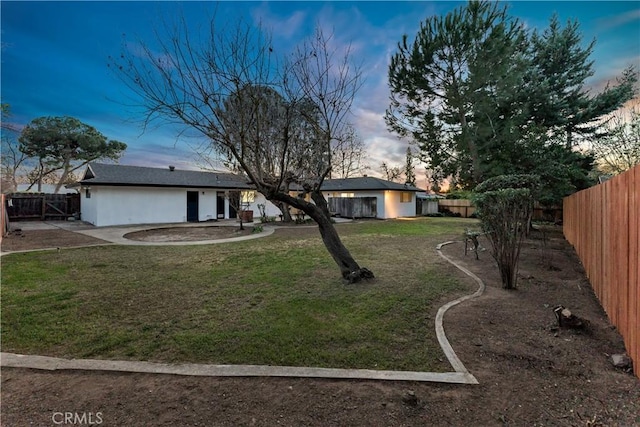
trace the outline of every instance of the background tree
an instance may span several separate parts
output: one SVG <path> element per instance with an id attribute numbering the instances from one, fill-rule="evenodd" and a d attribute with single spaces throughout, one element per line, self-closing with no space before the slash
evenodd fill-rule
<path id="1" fill-rule="evenodd" d="M 416 184 L 416 179 L 415 170 L 414 159 L 411 148 L 407 146 L 405 166 L 404 169 L 405 183 L 415 186 Z"/>
<path id="2" fill-rule="evenodd" d="M 260 29 L 240 23 L 230 27 L 219 28 L 213 19 L 206 36 L 197 38 L 184 20 L 174 27 L 165 26 L 165 32 L 157 38 L 158 48 L 152 49 L 145 45 L 135 55 L 125 45 L 120 58 L 113 58 L 111 66 L 124 83 L 139 96 L 146 112 L 145 124 L 156 120 L 181 124 L 186 131 L 195 132 L 207 138 L 216 152 L 232 160 L 259 192 L 274 203 L 284 203 L 305 212 L 317 223 L 324 244 L 340 269 L 343 278 L 351 282 L 374 276 L 369 270 L 360 267 L 341 241 L 329 215 L 327 204 L 319 188 L 331 170 L 332 144 L 344 135 L 346 121 L 354 96 L 360 85 L 360 70 L 351 64 L 349 50 L 341 52 L 329 48 L 331 39 L 319 30 L 287 56 L 277 55 L 269 37 Z M 294 183 L 300 191 L 298 197 L 291 195 L 289 189 Z"/>
<path id="3" fill-rule="evenodd" d="M 478 140 L 474 135 L 473 99 L 479 97 L 473 92 L 482 87 L 481 82 L 496 82 L 508 68 L 508 60 L 520 51 L 523 32 L 520 23 L 506 15 L 506 7 L 493 2 L 471 2 L 465 7 L 458 8 L 444 17 L 436 16 L 429 18 L 422 23 L 414 41 L 410 43 L 406 34 L 398 46 L 398 52 L 392 56 L 389 68 L 389 82 L 391 90 L 391 104 L 385 116 L 389 128 L 401 136 L 410 138 L 426 156 L 427 164 L 441 176 L 455 175 L 459 182 L 468 183 L 471 187 L 482 180 L 482 168 Z"/>
<path id="4" fill-rule="evenodd" d="M 436 175 L 433 170 L 426 166 L 424 170 L 425 174 L 426 182 L 429 189 L 434 192 L 437 193 L 441 191 L 441 182 Z"/>
<path id="5" fill-rule="evenodd" d="M 20 151 L 16 136 L 20 131 L 8 121 L 10 117 L 10 105 L 3 103 L 1 107 L 0 133 L 1 143 L 1 154 L 0 173 L 2 177 L 2 193 L 8 193 L 17 191 L 19 177 L 26 176 L 27 172 L 25 166 L 28 157 Z"/>
<path id="6" fill-rule="evenodd" d="M 575 135 L 587 136 L 592 135 L 597 131 L 600 123 L 597 119 L 611 113 L 619 108 L 634 95 L 634 86 L 637 81 L 637 72 L 631 66 L 624 70 L 614 87 L 609 85 L 601 92 L 592 96 L 585 86 L 585 81 L 594 74 L 593 61 L 589 59 L 595 45 L 595 39 L 584 47 L 578 21 L 568 21 L 564 27 L 560 26 L 557 15 L 552 15 L 548 28 L 541 33 L 534 30 L 531 36 L 530 43 L 531 66 L 529 79 L 534 84 L 530 86 L 530 109 L 534 122 L 545 127 L 556 136 L 564 136 L 566 148 L 572 149 L 576 143 Z"/>
<path id="7" fill-rule="evenodd" d="M 32 120 L 22 131 L 19 138 L 21 152 L 27 156 L 37 160 L 37 165 L 33 173 L 37 176 L 38 191 L 41 191 L 43 179 L 59 170 L 60 176 L 55 189 L 56 194 L 72 172 L 84 166 L 89 162 L 100 159 L 118 159 L 126 148 L 126 144 L 118 141 L 109 140 L 93 127 L 85 124 L 75 118 L 66 117 L 42 117 Z"/>
<path id="8" fill-rule="evenodd" d="M 367 155 L 364 142 L 357 132 L 353 125 L 348 124 L 345 130 L 343 137 L 336 141 L 332 149 L 332 169 L 330 175 L 331 178 L 347 178 L 357 176 L 361 176 L 367 172 L 370 168 L 367 162 Z"/>
<path id="9" fill-rule="evenodd" d="M 398 182 L 401 180 L 402 174 L 402 169 L 398 166 L 389 166 L 386 162 L 382 162 L 380 167 L 383 174 L 384 178 L 389 181 Z"/>
<path id="10" fill-rule="evenodd" d="M 627 112 L 619 111 L 615 113 L 605 126 L 605 132 L 599 135 L 595 135 L 589 139 L 590 145 L 596 159 L 598 165 L 601 171 L 608 174 L 618 174 L 630 169 L 639 164 L 640 164 L 640 106 L 636 106 Z"/>
<path id="11" fill-rule="evenodd" d="M 463 189 L 470 189 L 487 178 L 504 174 L 523 173 L 522 165 L 543 170 L 552 153 L 555 157 L 553 169 L 585 167 L 579 174 L 561 174 L 570 181 L 562 181 L 562 188 L 579 190 L 579 175 L 587 175 L 591 164 L 588 159 L 572 152 L 576 134 L 588 135 L 596 129 L 596 119 L 614 110 L 631 97 L 638 76 L 633 68 L 626 69 L 616 84 L 591 97 L 585 88 L 585 80 L 593 74 L 590 56 L 593 44 L 583 48 L 578 23 L 570 22 L 563 29 L 553 16 L 548 29 L 542 33 L 527 33 L 520 22 L 507 14 L 507 7 L 494 2 L 477 2 L 473 1 L 443 17 L 435 16 L 424 21 L 412 44 L 405 35 L 390 63 L 389 76 L 392 98 L 386 117 L 389 128 L 419 145 L 421 157 L 440 179 L 448 176 Z M 569 164 L 559 165 L 557 159 L 566 159 Z"/>

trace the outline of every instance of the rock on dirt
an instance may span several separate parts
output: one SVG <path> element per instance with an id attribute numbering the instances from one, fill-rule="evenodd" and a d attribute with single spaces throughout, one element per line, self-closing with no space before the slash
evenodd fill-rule
<path id="1" fill-rule="evenodd" d="M 611 361 L 614 367 L 624 370 L 630 370 L 632 367 L 632 362 L 630 358 L 627 354 L 615 354 L 611 356 Z"/>

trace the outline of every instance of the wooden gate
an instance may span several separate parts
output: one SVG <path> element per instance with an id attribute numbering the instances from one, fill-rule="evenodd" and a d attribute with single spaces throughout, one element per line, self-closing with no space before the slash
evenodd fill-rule
<path id="1" fill-rule="evenodd" d="M 79 217 L 80 211 L 80 194 L 41 194 L 19 193 L 14 193 L 7 196 L 7 212 L 10 220 L 65 220 L 70 217 L 74 216 Z"/>
<path id="2" fill-rule="evenodd" d="M 328 204 L 330 212 L 341 217 L 352 218 L 377 218 L 377 197 L 354 197 L 352 198 L 328 198 Z"/>

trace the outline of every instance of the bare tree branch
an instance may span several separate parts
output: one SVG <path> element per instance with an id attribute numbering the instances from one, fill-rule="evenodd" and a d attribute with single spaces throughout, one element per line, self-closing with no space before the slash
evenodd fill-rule
<path id="1" fill-rule="evenodd" d="M 343 278 L 354 281 L 373 276 L 371 272 L 359 266 L 339 239 L 320 188 L 332 165 L 331 145 L 342 138 L 353 99 L 360 86 L 361 70 L 351 65 L 349 47 L 344 52 L 330 48 L 331 37 L 327 37 L 319 30 L 287 57 L 279 57 L 273 50 L 271 39 L 262 29 L 240 22 L 220 28 L 213 18 L 207 32 L 197 37 L 183 17 L 176 26 L 165 25 L 163 31 L 157 34 L 159 49 L 157 53 L 143 43 L 124 45 L 120 58 L 111 58 L 110 66 L 142 102 L 145 126 L 156 120 L 180 124 L 184 129 L 196 131 L 208 139 L 210 148 L 199 151 L 221 157 L 233 170 L 241 171 L 260 193 L 276 204 L 289 204 L 303 211 L 316 221 L 325 245 L 340 268 Z M 294 184 L 313 200 L 291 196 L 290 189 Z"/>

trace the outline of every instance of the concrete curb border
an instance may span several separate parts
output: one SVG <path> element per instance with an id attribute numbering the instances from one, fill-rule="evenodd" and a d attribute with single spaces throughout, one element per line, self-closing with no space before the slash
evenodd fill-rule
<path id="1" fill-rule="evenodd" d="M 436 249 L 440 256 L 474 279 L 480 286 L 474 294 L 463 296 L 440 307 L 437 313 L 435 323 L 437 339 L 455 372 L 432 372 L 400 371 L 303 367 L 252 365 L 173 364 L 151 362 L 86 359 L 66 359 L 46 356 L 24 355 L 4 352 L 0 353 L 0 366 L 5 367 L 47 370 L 78 370 L 165 374 L 189 376 L 222 377 L 282 377 L 340 379 L 432 382 L 459 384 L 479 384 L 476 378 L 467 370 L 453 350 L 446 336 L 443 325 L 444 314 L 450 308 L 466 300 L 480 296 L 484 292 L 485 286 L 481 279 L 441 252 L 441 247 L 455 242 L 451 241 L 439 244 Z"/>
<path id="2" fill-rule="evenodd" d="M 117 228 L 113 234 L 104 235 L 110 231 L 108 229 L 100 230 L 79 230 L 77 233 L 104 240 L 121 245 L 136 246 L 188 246 L 209 245 L 236 242 L 255 239 L 265 237 L 272 235 L 275 231 L 273 227 L 265 226 L 261 232 L 249 234 L 244 236 L 207 240 L 185 241 L 152 242 L 127 239 L 125 235 L 130 233 L 152 229 L 175 228 L 170 226 L 164 226 L 160 227 L 147 227 L 133 228 L 122 234 Z M 216 225 L 210 227 L 231 227 L 227 225 Z M 253 226 L 253 223 L 246 223 L 247 226 Z"/>
<path id="3" fill-rule="evenodd" d="M 441 373 L 405 371 L 393 371 L 358 369 L 344 369 L 253 365 L 217 365 L 195 364 L 173 364 L 132 361 L 120 361 L 85 359 L 66 359 L 42 356 L 23 355 L 8 353 L 0 353 L 2 367 L 24 368 L 46 370 L 78 370 L 165 374 L 188 376 L 229 377 L 285 377 L 308 378 L 341 379 L 356 379 L 437 382 L 464 384 L 470 384 L 475 379 L 469 374 L 455 372 Z"/>
<path id="4" fill-rule="evenodd" d="M 442 247 L 457 242 L 453 241 L 447 241 L 436 246 L 437 253 L 444 259 L 469 276 L 478 284 L 478 290 L 472 294 L 464 296 L 450 302 L 441 307 L 437 313 L 435 323 L 436 331 L 436 335 L 441 346 L 449 362 L 456 372 L 469 375 L 473 378 L 474 384 L 478 384 L 477 380 L 469 372 L 455 353 L 446 336 L 443 324 L 443 318 L 446 311 L 450 308 L 460 303 L 473 298 L 479 297 L 485 291 L 485 284 L 480 278 L 460 264 L 441 252 Z"/>
<path id="5" fill-rule="evenodd" d="M 126 246 L 188 246 L 211 245 L 236 242 L 256 239 L 271 236 L 275 231 L 275 227 L 265 226 L 262 231 L 243 236 L 227 238 L 207 240 L 187 241 L 154 242 L 138 241 L 128 239 L 123 236 L 132 232 L 148 230 L 150 227 L 141 227 L 132 231 L 128 231 L 124 234 L 117 228 L 115 232 L 105 235 L 105 230 L 78 230 L 73 232 L 98 239 L 104 240 L 104 243 L 97 243 L 77 246 L 57 247 L 0 252 L 0 257 L 11 254 L 72 249 L 76 249 L 88 247 L 109 246 L 117 245 Z M 155 227 L 159 229 L 172 227 Z"/>

